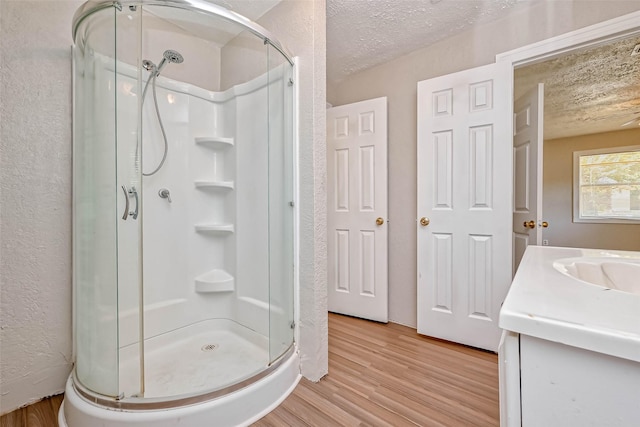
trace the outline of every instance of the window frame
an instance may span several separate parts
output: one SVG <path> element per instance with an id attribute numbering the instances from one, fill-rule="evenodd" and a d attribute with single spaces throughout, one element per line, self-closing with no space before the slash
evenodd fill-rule
<path id="1" fill-rule="evenodd" d="M 636 224 L 640 223 L 640 218 L 611 218 L 589 217 L 580 217 L 580 157 L 584 156 L 604 154 L 613 154 L 623 152 L 631 152 L 640 151 L 640 145 L 635 145 L 631 146 L 623 146 L 575 151 L 573 153 L 573 191 L 572 195 L 573 213 L 573 223 L 590 223 L 613 224 Z"/>

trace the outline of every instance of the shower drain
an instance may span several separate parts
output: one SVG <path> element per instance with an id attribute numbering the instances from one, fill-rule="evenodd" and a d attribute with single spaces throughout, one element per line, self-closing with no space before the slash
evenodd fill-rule
<path id="1" fill-rule="evenodd" d="M 213 351 L 218 348 L 218 345 L 216 344 L 207 344 L 201 347 L 202 352 L 203 351 Z"/>

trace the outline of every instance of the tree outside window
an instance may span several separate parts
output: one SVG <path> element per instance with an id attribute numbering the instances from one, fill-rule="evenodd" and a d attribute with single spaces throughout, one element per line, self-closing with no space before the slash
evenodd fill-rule
<path id="1" fill-rule="evenodd" d="M 617 222 L 640 221 L 640 146 L 634 146 L 574 152 L 574 222 Z"/>

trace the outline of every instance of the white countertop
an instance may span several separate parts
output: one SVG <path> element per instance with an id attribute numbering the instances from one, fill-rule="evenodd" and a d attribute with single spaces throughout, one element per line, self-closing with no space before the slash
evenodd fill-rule
<path id="1" fill-rule="evenodd" d="M 603 257 L 640 259 L 640 252 L 633 252 L 534 246 L 528 246 L 501 310 L 499 318 L 499 326 L 503 329 L 610 355 L 640 362 L 640 295 L 623 292 L 590 284 L 564 274 L 554 268 L 553 263 L 557 259 L 579 257 Z"/>

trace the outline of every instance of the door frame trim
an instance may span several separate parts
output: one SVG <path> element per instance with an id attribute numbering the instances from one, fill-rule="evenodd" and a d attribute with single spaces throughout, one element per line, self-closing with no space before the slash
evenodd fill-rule
<path id="1" fill-rule="evenodd" d="M 514 68 L 554 58 L 576 50 L 601 45 L 636 34 L 640 34 L 640 10 L 567 33 L 496 55 L 496 62 L 508 61 L 512 63 Z"/>

